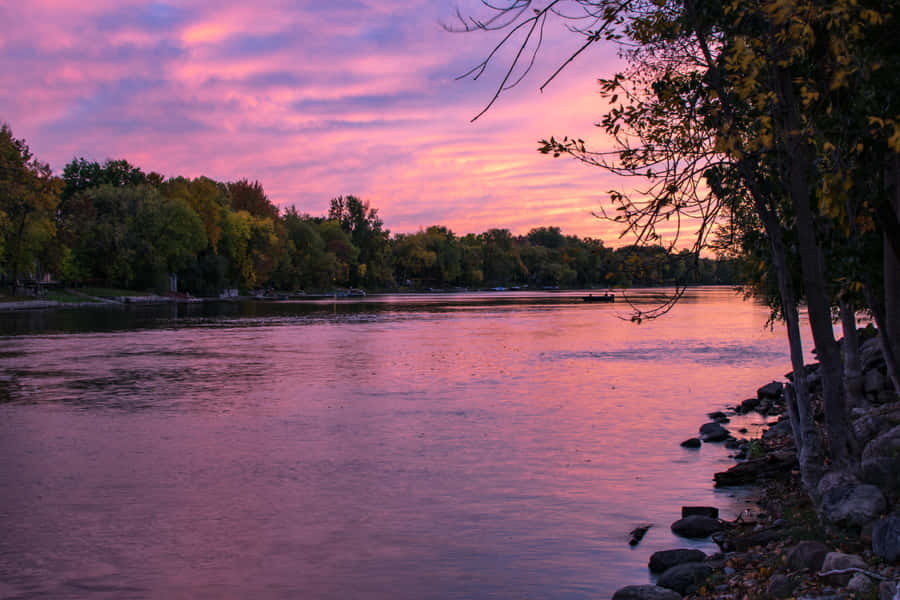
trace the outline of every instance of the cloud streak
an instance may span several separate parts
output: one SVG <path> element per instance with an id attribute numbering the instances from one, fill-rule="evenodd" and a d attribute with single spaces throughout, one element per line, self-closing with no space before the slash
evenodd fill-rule
<path id="1" fill-rule="evenodd" d="M 468 123 L 490 98 L 503 72 L 497 68 L 476 82 L 454 79 L 485 56 L 494 41 L 486 35 L 446 33 L 438 23 L 454 19 L 452 2 L 349 0 L 335 2 L 270 0 L 247 3 L 196 0 L 185 2 L 32 0 L 0 7 L 7 26 L 0 42 L 0 83 L 8 92 L 0 101 L 0 118 L 58 171 L 76 155 L 92 159 L 121 158 L 164 175 L 207 176 L 222 180 L 244 178 L 259 179 L 275 203 L 322 215 L 331 197 L 353 193 L 376 205 L 392 231 L 405 232 L 440 223 L 461 234 L 502 226 L 521 234 L 536 226 L 558 225 L 565 231 L 616 242 L 615 227 L 589 216 L 619 182 L 595 169 L 536 153 L 538 138 L 570 134 L 603 143 L 593 125 L 603 110 L 594 80 L 615 70 L 615 58 L 606 47 L 577 62 L 541 95 L 537 75 L 508 93 L 479 122 Z M 545 76 L 578 40 L 570 34 L 555 33 L 535 69 Z"/>

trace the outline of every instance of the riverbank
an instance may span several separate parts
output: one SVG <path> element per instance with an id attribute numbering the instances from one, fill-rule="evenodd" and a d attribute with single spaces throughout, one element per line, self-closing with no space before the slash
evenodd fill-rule
<path id="1" fill-rule="evenodd" d="M 51 293 L 50 297 L 30 298 L 7 296 L 0 297 L 0 312 L 7 311 L 84 308 L 111 307 L 139 304 L 153 304 L 196 303 L 208 301 L 221 301 L 217 299 L 196 298 L 185 294 L 160 294 L 132 292 L 123 290 L 119 293 L 102 295 L 90 294 L 74 288 L 67 288 Z"/>
<path id="2" fill-rule="evenodd" d="M 897 484 L 900 441 L 900 400 L 886 381 L 876 337 L 863 344 L 867 406 L 853 408 L 853 429 L 864 449 L 861 481 L 845 475 L 833 476 L 818 513 L 804 489 L 797 466 L 793 435 L 785 412 L 782 383 L 774 382 L 759 389 L 756 397 L 709 415 L 712 421 L 700 426 L 700 437 L 683 442 L 687 452 L 703 443 L 722 443 L 737 451 L 732 456 L 740 460 L 734 467 L 714 475 L 715 486 L 752 485 L 756 489 L 754 505 L 732 521 L 719 520 L 715 507 L 683 507 L 683 519 L 672 524 L 673 533 L 692 539 L 712 538 L 721 550 L 711 556 L 685 547 L 654 553 L 648 562 L 655 581 L 651 584 L 626 586 L 615 593 L 613 600 L 677 600 L 681 598 L 716 600 L 768 598 L 801 598 L 805 600 L 869 599 L 900 600 L 900 496 Z M 779 416 L 779 420 L 758 439 L 736 440 L 726 428 L 730 416 L 753 410 L 765 416 Z"/>

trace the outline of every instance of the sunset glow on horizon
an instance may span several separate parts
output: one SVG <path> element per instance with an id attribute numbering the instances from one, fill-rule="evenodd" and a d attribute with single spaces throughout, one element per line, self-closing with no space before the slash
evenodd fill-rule
<path id="1" fill-rule="evenodd" d="M 595 126 L 605 109 L 595 81 L 621 67 L 611 46 L 598 46 L 571 65 L 541 94 L 538 86 L 581 42 L 581 38 L 560 28 L 549 32 L 533 73 L 476 122 L 469 122 L 490 100 L 508 62 L 502 59 L 478 81 L 455 79 L 487 56 L 497 38 L 483 33 L 447 33 L 440 24 L 453 22 L 457 5 L 464 14 L 476 14 L 478 2 L 375 0 L 348 0 L 335 3 L 267 1 L 245 4 L 193 0 L 186 2 L 37 0 L 0 6 L 5 31 L 0 43 L 0 81 L 8 92 L 0 103 L 0 119 L 57 173 L 76 156 L 99 161 L 123 158 L 147 172 L 155 171 L 167 177 L 204 175 L 220 181 L 259 180 L 274 203 L 314 215 L 326 213 L 330 197 L 353 194 L 377 207 L 388 229 L 398 234 L 442 224 L 461 235 L 502 227 L 520 235 L 537 226 L 558 226 L 567 234 L 603 239 L 609 246 L 621 245 L 618 226 L 591 216 L 607 203 L 608 191 L 629 184 L 595 168 L 537 153 L 538 139 L 574 134 L 602 147 L 604 140 Z"/>

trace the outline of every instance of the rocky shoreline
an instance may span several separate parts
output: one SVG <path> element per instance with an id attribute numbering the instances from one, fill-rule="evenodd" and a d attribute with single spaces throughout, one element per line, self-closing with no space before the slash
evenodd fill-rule
<path id="1" fill-rule="evenodd" d="M 883 359 L 875 337 L 862 344 L 867 406 L 853 408 L 853 431 L 864 448 L 860 479 L 843 476 L 825 477 L 818 490 L 824 491 L 818 512 L 804 491 L 797 465 L 792 429 L 786 413 L 782 382 L 772 382 L 758 389 L 757 395 L 723 411 L 709 413 L 710 421 L 699 428 L 699 435 L 680 444 L 688 451 L 705 443 L 725 444 L 738 464 L 713 476 L 716 487 L 752 485 L 756 490 L 756 504 L 732 521 L 721 520 L 715 507 L 682 507 L 682 518 L 671 525 L 674 534 L 689 539 L 712 539 L 720 550 L 710 556 L 697 549 L 677 548 L 654 553 L 647 562 L 656 583 L 625 586 L 613 594 L 613 600 L 642 600 L 796 598 L 806 600 L 900 600 L 900 400 L 885 376 Z M 731 416 L 753 412 L 778 419 L 757 439 L 735 439 L 726 426 Z"/>

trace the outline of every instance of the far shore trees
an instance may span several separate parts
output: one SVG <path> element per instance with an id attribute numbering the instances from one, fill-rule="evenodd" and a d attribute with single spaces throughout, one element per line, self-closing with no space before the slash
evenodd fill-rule
<path id="1" fill-rule="evenodd" d="M 216 297 L 225 290 L 327 291 L 338 288 L 395 289 L 467 288 L 484 286 L 573 287 L 734 283 L 735 262 L 702 259 L 700 271 L 691 271 L 685 253 L 671 253 L 662 248 L 625 247 L 613 250 L 597 240 L 566 236 L 557 227 L 538 227 L 521 236 L 500 228 L 458 236 L 447 227 L 435 225 L 414 233 L 390 235 L 376 209 L 353 195 L 331 198 L 324 216 L 309 216 L 291 208 L 281 211 L 269 200 L 261 183 L 243 179 L 228 183 L 207 178 L 163 177 L 122 160 L 92 161 L 76 157 L 56 178 L 5 125 L 0 145 L 0 285 L 47 275 L 65 284 L 88 284 L 169 292 L 175 283 L 179 292 Z"/>

